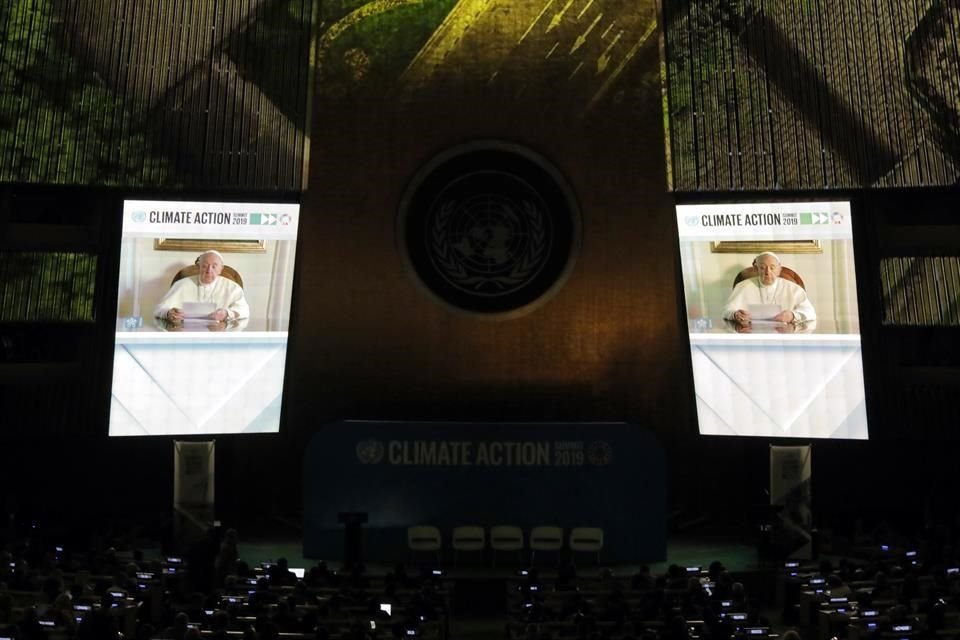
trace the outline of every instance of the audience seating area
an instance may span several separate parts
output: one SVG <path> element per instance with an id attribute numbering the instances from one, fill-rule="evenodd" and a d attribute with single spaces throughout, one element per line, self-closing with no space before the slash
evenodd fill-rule
<path id="1" fill-rule="evenodd" d="M 194 545 L 188 556 L 146 561 L 139 552 L 117 552 L 112 548 L 90 553 L 56 547 L 48 548 L 43 540 L 5 545 L 0 573 L 0 637 L 21 640 L 84 640 L 229 638 L 266 640 L 363 639 L 404 637 L 445 640 L 449 637 L 452 583 L 428 571 L 416 576 L 408 575 L 403 563 L 380 575 L 370 575 L 362 565 L 333 572 L 322 562 L 298 575 L 286 567 L 286 560 L 250 567 L 237 554 L 236 531 L 227 530 L 221 541 L 213 536 Z"/>
<path id="2" fill-rule="evenodd" d="M 508 638 L 536 640 L 543 638 L 600 638 L 612 640 L 713 638 L 718 639 L 751 636 L 766 640 L 779 637 L 756 605 L 746 594 L 743 585 L 717 561 L 708 568 L 671 566 L 663 576 L 654 576 L 646 566 L 629 575 L 617 575 L 610 567 L 586 576 L 578 574 L 573 564 L 568 562 L 549 578 L 532 569 L 507 583 Z"/>
<path id="3" fill-rule="evenodd" d="M 928 531 L 913 540 L 896 543 L 865 541 L 853 548 L 850 553 L 812 563 L 787 562 L 779 572 L 777 590 L 783 604 L 782 619 L 807 631 L 806 637 L 818 640 L 837 638 L 861 639 L 960 638 L 960 556 L 952 538 L 941 531 Z"/>
<path id="4" fill-rule="evenodd" d="M 960 638 L 960 549 L 949 530 L 925 531 L 908 539 L 887 534 L 867 540 L 813 561 L 774 562 L 747 576 L 730 572 L 717 560 L 706 567 L 671 565 L 659 576 L 646 567 L 618 568 L 576 565 L 576 548 L 567 548 L 551 566 L 531 567 L 527 558 L 510 558 L 522 535 L 525 549 L 542 534 L 544 549 L 556 551 L 558 538 L 556 530 L 523 532 L 513 528 L 483 530 L 484 545 L 502 545 L 496 564 L 482 564 L 479 583 L 502 585 L 502 623 L 491 637 L 512 640 L 772 640 L 879 640 Z M 424 638 L 441 640 L 482 637 L 468 631 L 470 620 L 457 618 L 466 593 L 477 598 L 477 583 L 469 584 L 471 572 L 441 571 L 432 562 L 413 575 L 403 563 L 369 572 L 362 564 L 333 571 L 321 562 L 310 568 L 291 570 L 283 559 L 250 567 L 239 555 L 236 530 L 217 530 L 185 549 L 183 557 L 145 558 L 134 546 L 91 545 L 90 550 L 56 546 L 29 530 L 5 536 L 0 564 L 0 637 L 12 640 L 198 639 L 279 640 Z M 435 554 L 437 531 L 411 529 L 422 536 L 422 553 Z"/>

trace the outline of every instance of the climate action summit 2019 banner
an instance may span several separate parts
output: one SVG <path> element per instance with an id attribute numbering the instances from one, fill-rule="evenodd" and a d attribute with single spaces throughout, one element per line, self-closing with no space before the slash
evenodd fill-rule
<path id="1" fill-rule="evenodd" d="M 382 561 L 407 559 L 406 527 L 418 524 L 433 524 L 441 528 L 448 557 L 450 531 L 456 525 L 519 525 L 527 532 L 533 526 L 544 525 L 602 527 L 605 538 L 601 559 L 604 563 L 658 561 L 666 556 L 665 471 L 663 451 L 650 430 L 623 423 L 436 423 L 345 421 L 324 426 L 313 438 L 304 456 L 305 557 L 321 559 L 341 558 L 344 551 L 344 528 L 338 518 L 341 513 L 366 513 L 367 522 L 363 526 L 361 559 Z"/>

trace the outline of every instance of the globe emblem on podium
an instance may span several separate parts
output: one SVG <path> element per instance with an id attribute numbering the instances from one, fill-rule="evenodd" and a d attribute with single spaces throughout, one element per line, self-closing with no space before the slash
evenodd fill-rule
<path id="1" fill-rule="evenodd" d="M 403 197 L 398 217 L 398 232 L 407 263 L 421 285 L 436 299 L 461 310 L 492 315 L 521 313 L 531 309 L 559 290 L 572 268 L 579 245 L 580 218 L 575 198 L 562 176 L 547 160 L 522 147 L 494 141 L 484 141 L 458 147 L 438 156 L 420 171 Z"/>
<path id="2" fill-rule="evenodd" d="M 385 449 L 383 443 L 374 439 L 366 439 L 358 442 L 356 446 L 356 454 L 359 461 L 363 464 L 378 464 L 384 459 Z"/>

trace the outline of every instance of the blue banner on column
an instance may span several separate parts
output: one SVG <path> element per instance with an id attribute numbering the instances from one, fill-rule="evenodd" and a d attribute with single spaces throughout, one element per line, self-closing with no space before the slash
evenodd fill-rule
<path id="1" fill-rule="evenodd" d="M 337 514 L 351 512 L 367 513 L 363 534 L 362 559 L 384 561 L 406 559 L 406 527 L 417 524 L 432 524 L 440 527 L 447 547 L 451 528 L 458 525 L 521 525 L 526 531 L 538 525 L 603 527 L 605 539 L 602 560 L 605 564 L 664 560 L 666 554 L 665 471 L 663 451 L 650 430 L 623 423 L 428 423 L 345 421 L 324 426 L 311 441 L 304 458 L 305 533 L 304 556 L 314 559 L 341 559 L 344 547 L 344 533 Z"/>

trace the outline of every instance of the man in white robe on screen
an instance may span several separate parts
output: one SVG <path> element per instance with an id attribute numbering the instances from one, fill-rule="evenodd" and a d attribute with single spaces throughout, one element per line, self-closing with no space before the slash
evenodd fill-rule
<path id="1" fill-rule="evenodd" d="M 231 280 L 221 276 L 224 264 L 222 255 L 214 250 L 207 250 L 198 257 L 196 263 L 200 269 L 198 275 L 181 279 L 174 283 L 155 308 L 155 317 L 175 323 L 183 322 L 185 315 L 183 309 L 186 302 L 208 303 L 214 305 L 214 310 L 206 318 L 218 322 L 241 320 L 249 318 L 249 309 L 242 287 Z"/>
<path id="2" fill-rule="evenodd" d="M 789 324 L 807 323 L 816 319 L 815 310 L 803 287 L 779 277 L 782 269 L 780 261 L 776 254 L 768 251 L 758 255 L 753 263 L 757 270 L 757 276 L 742 281 L 735 286 L 728 299 L 724 309 L 723 318 L 742 326 L 748 326 L 753 320 L 750 307 L 776 305 L 781 310 L 767 320 Z"/>

